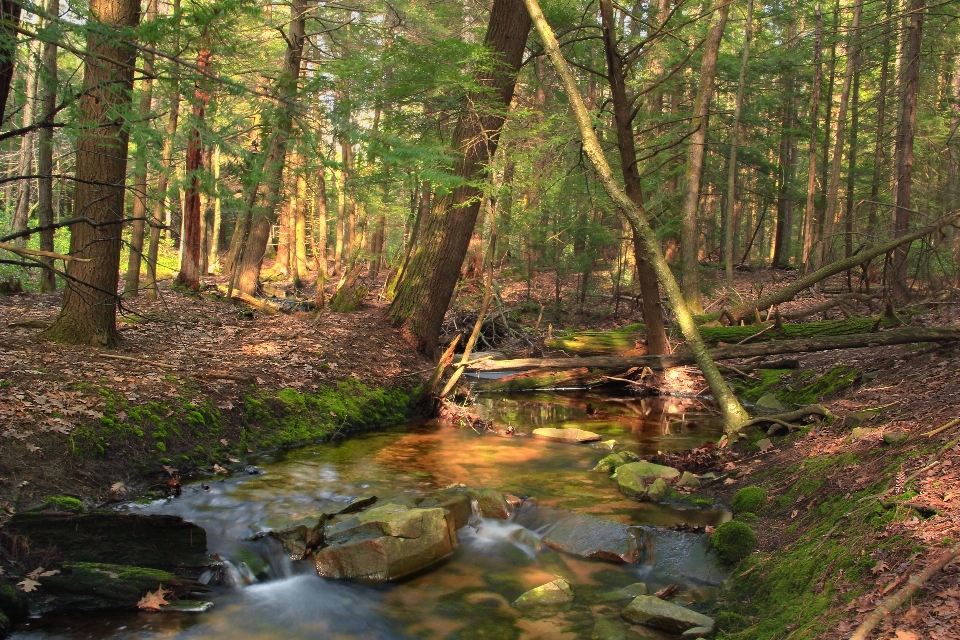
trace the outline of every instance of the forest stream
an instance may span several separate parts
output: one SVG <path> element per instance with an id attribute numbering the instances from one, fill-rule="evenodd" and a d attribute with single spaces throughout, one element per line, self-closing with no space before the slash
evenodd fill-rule
<path id="1" fill-rule="evenodd" d="M 252 458 L 247 473 L 185 485 L 181 496 L 147 503 L 125 504 L 119 508 L 142 513 L 178 515 L 205 528 L 209 552 L 224 560 L 224 570 L 212 592 L 201 596 L 215 605 L 205 613 L 149 612 L 75 615 L 34 620 L 12 636 L 20 640 L 50 638 L 552 638 L 617 637 L 629 630 L 619 613 L 630 601 L 616 591 L 643 581 L 652 592 L 674 584 L 680 588 L 674 602 L 693 606 L 714 599 L 725 573 L 707 553 L 706 535 L 679 530 L 678 525 L 715 526 L 730 518 L 726 510 L 694 508 L 681 501 L 639 502 L 622 495 L 608 474 L 590 471 L 609 451 L 597 446 L 556 442 L 533 437 L 499 437 L 428 421 L 353 436 L 341 441 Z M 482 517 L 476 513 L 457 532 L 459 544 L 450 558 L 403 579 L 379 584 L 322 579 L 310 561 L 291 561 L 277 539 L 256 535 L 314 513 L 328 505 L 376 495 L 379 503 L 414 498 L 458 485 L 499 491 L 523 500 L 508 521 Z M 577 390 L 550 393 L 480 394 L 477 408 L 484 417 L 526 433 L 543 426 L 586 428 L 641 456 L 690 448 L 717 438 L 721 425 L 699 401 L 667 397 L 638 399 Z M 541 541 L 571 511 L 634 526 L 640 546 L 636 563 L 591 559 L 556 551 Z M 572 603 L 524 609 L 511 605 L 521 594 L 560 577 L 568 581 L 575 595 Z M 630 637 L 673 637 L 651 628 L 632 626 Z"/>

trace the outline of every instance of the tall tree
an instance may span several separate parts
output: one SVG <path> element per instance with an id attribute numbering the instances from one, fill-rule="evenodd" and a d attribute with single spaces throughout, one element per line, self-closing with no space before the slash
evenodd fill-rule
<path id="1" fill-rule="evenodd" d="M 19 22 L 21 11 L 20 3 L 16 0 L 0 0 L 0 17 L 2 21 L 0 25 L 0 124 L 4 120 L 6 104 L 9 96 L 9 92 L 13 77 L 16 61 L 17 26 Z"/>
<path id="2" fill-rule="evenodd" d="M 41 227 L 50 225 L 54 222 L 53 199 L 53 126 L 40 128 L 38 135 L 38 154 L 37 158 L 38 168 L 38 205 L 37 210 L 38 220 Z M 52 121 L 57 102 L 58 73 L 57 64 L 57 45 L 52 42 L 44 42 L 40 59 L 42 66 L 40 108 L 42 119 Z M 41 292 L 53 292 L 56 287 L 55 274 L 51 269 L 44 269 L 41 275 Z M 40 233 L 40 250 L 53 252 L 54 248 L 54 229 L 48 229 Z M 46 0 L 45 11 L 52 21 L 59 17 L 60 7 L 59 0 Z"/>
<path id="3" fill-rule="evenodd" d="M 815 227 L 817 186 L 816 181 L 819 113 L 822 78 L 822 55 L 823 33 L 824 24 L 821 5 L 817 4 L 815 11 L 815 25 L 813 66 L 814 70 L 812 85 L 810 113 L 810 123 L 811 133 L 808 151 L 808 172 L 806 205 L 804 212 L 802 236 L 803 240 L 800 264 L 803 271 L 808 270 L 813 241 L 813 235 Z"/>
<path id="4" fill-rule="evenodd" d="M 397 288 L 397 294 L 388 311 L 391 322 L 402 327 L 408 339 L 418 350 L 430 354 L 435 352 L 441 324 L 450 302 L 479 212 L 483 194 L 473 182 L 494 155 L 505 116 L 504 112 L 511 101 L 531 22 L 522 0 L 494 0 L 484 44 L 496 57 L 492 71 L 478 71 L 477 82 L 484 90 L 471 96 L 459 119 L 453 138 L 453 145 L 458 153 L 456 173 L 464 182 L 447 195 L 438 199 L 417 251 Z"/>
<path id="5" fill-rule="evenodd" d="M 908 13 L 907 17 L 908 25 L 905 37 L 905 65 L 902 71 L 901 113 L 896 144 L 896 189 L 894 201 L 894 237 L 904 236 L 910 228 L 912 184 L 914 157 L 914 144 L 917 114 L 917 102 L 919 90 L 922 22 L 925 9 L 924 0 L 907 0 Z M 895 250 L 893 257 L 894 296 L 902 300 L 909 292 L 907 276 L 907 257 L 910 245 L 902 245 Z"/>
<path id="6" fill-rule="evenodd" d="M 19 154 L 18 173 L 21 178 L 18 183 L 18 195 L 13 218 L 12 230 L 17 233 L 27 229 L 32 195 L 32 180 L 24 177 L 32 175 L 33 171 L 34 149 L 34 131 L 29 129 L 35 122 L 37 88 L 40 73 L 38 74 L 40 45 L 39 41 L 32 41 L 29 45 L 27 51 L 27 72 L 25 78 L 25 101 L 22 111 L 22 127 L 27 130 L 21 140 L 21 145 Z M 26 245 L 26 236 L 15 239 L 16 243 L 22 246 Z"/>
<path id="7" fill-rule="evenodd" d="M 681 209 L 681 260 L 682 288 L 685 301 L 695 313 L 703 312 L 699 273 L 699 239 L 697 214 L 700 196 L 700 186 L 706 147 L 709 109 L 714 87 L 719 50 L 728 15 L 730 0 L 720 0 L 721 4 L 717 9 L 706 40 L 691 125 L 692 130 L 688 151 Z"/>
<path id="8" fill-rule="evenodd" d="M 96 226 L 82 222 L 71 226 L 70 254 L 77 259 L 70 261 L 67 270 L 68 280 L 60 313 L 54 323 L 43 333 L 47 338 L 63 342 L 114 347 L 121 341 L 116 325 L 117 295 L 127 157 L 128 134 L 125 128 L 125 115 L 131 101 L 136 50 L 127 40 L 139 21 L 140 0 L 91 0 L 87 41 L 88 54 L 84 63 L 84 92 L 81 98 L 81 134 L 77 147 L 74 213 L 90 219 Z"/>

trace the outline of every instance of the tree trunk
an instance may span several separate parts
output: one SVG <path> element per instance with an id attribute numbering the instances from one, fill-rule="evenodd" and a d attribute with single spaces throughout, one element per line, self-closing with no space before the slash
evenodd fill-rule
<path id="1" fill-rule="evenodd" d="M 51 225 L 55 219 L 53 204 L 53 127 L 44 127 L 38 133 L 38 172 L 40 176 L 38 183 L 38 218 L 40 226 Z M 57 45 L 48 42 L 43 44 L 41 63 L 43 67 L 40 112 L 43 120 L 52 120 L 57 101 L 58 76 L 57 71 Z M 43 269 L 40 275 L 40 284 L 41 292 L 53 292 L 56 288 L 55 274 L 52 270 Z M 45 251 L 54 251 L 54 229 L 40 232 L 40 250 Z M 45 10 L 49 16 L 59 16 L 59 0 L 46 0 Z M 52 259 L 47 259 L 48 263 L 52 265 Z"/>
<path id="2" fill-rule="evenodd" d="M 23 232 L 28 228 L 30 205 L 32 193 L 32 180 L 22 178 L 33 174 L 34 140 L 34 131 L 28 131 L 21 138 L 18 167 L 18 194 L 12 222 L 12 232 Z M 28 44 L 27 55 L 27 71 L 25 81 L 25 102 L 22 112 L 22 126 L 26 128 L 34 124 L 35 117 L 38 80 L 39 52 L 40 42 L 33 41 Z M 14 240 L 14 244 L 21 247 L 26 247 L 27 236 L 22 236 Z"/>
<path id="3" fill-rule="evenodd" d="M 728 164 L 728 179 L 724 231 L 724 260 L 726 284 L 729 290 L 733 292 L 734 282 L 734 226 L 736 195 L 737 158 L 738 154 L 740 121 L 744 99 L 744 95 L 753 29 L 754 0 L 748 0 L 743 50 L 737 90 L 731 136 L 730 153 Z"/>
<path id="4" fill-rule="evenodd" d="M 137 297 L 139 293 L 139 285 L 147 212 L 147 191 L 148 187 L 147 172 L 147 162 L 149 150 L 146 139 L 137 144 L 133 180 L 133 220 L 131 224 L 131 237 L 127 268 L 124 279 L 124 297 Z M 151 113 L 153 96 L 153 75 L 154 53 L 145 51 L 142 57 L 145 75 L 141 82 L 141 92 L 138 118 L 142 122 L 148 122 Z M 147 7 L 147 21 L 156 17 L 157 0 L 149 0 Z"/>
<path id="5" fill-rule="evenodd" d="M 94 227 L 83 222 L 71 227 L 71 255 L 91 262 L 70 261 L 67 269 L 68 281 L 60 314 L 52 326 L 43 333 L 47 338 L 68 343 L 116 346 L 121 341 L 116 326 L 117 294 L 128 136 L 116 114 L 125 112 L 131 100 L 136 50 L 119 39 L 130 29 L 136 28 L 139 21 L 140 0 L 91 0 L 90 19 L 98 27 L 89 31 L 87 46 L 90 56 L 85 60 L 84 93 L 80 100 L 81 134 L 77 148 L 74 210 L 103 225 Z M 126 64 L 122 66 L 111 63 L 110 58 Z"/>
<path id="6" fill-rule="evenodd" d="M 200 289 L 201 257 L 203 250 L 202 235 L 203 215 L 200 198 L 200 175 L 203 170 L 203 147 L 201 137 L 201 127 L 204 127 L 205 110 L 209 95 L 204 86 L 204 76 L 210 68 L 211 52 L 208 38 L 205 30 L 201 37 L 197 60 L 197 67 L 200 71 L 194 88 L 193 115 L 186 154 L 185 182 L 187 186 L 184 195 L 182 247 L 183 253 L 180 268 L 176 281 L 182 287 L 196 291 Z"/>
<path id="7" fill-rule="evenodd" d="M 844 257 L 851 257 L 853 250 L 853 234 L 854 226 L 856 173 L 858 148 L 860 72 L 860 56 L 858 55 L 849 62 L 855 66 L 851 103 L 850 144 L 849 142 L 845 214 L 844 212 L 845 228 Z M 851 287 L 851 275 L 848 271 L 848 287 Z"/>
<path id="8" fill-rule="evenodd" d="M 785 80 L 784 95 L 784 113 L 781 131 L 777 212 L 773 254 L 771 260 L 771 267 L 776 268 L 785 267 L 789 261 L 792 236 L 794 201 L 793 189 L 796 167 L 796 141 L 794 137 L 794 104 L 795 76 L 794 71 L 790 69 Z M 792 45 L 795 35 L 795 26 L 792 21 L 787 25 L 786 40 L 788 47 Z"/>
<path id="9" fill-rule="evenodd" d="M 308 273 L 306 254 L 306 224 L 307 190 L 306 180 L 301 167 L 295 179 L 296 189 L 296 206 L 291 220 L 293 228 L 293 240 L 291 247 L 294 253 L 290 264 L 294 270 L 294 285 L 298 290 L 301 285 L 301 281 Z"/>
<path id="10" fill-rule="evenodd" d="M 703 311 L 699 274 L 699 239 L 697 219 L 701 179 L 706 148 L 709 108 L 713 91 L 720 45 L 728 14 L 730 0 L 721 0 L 721 4 L 708 33 L 701 68 L 698 89 L 691 121 L 693 132 L 690 138 L 685 175 L 684 195 L 680 213 L 681 221 L 681 269 L 684 300 L 695 314 Z"/>
<path id="11" fill-rule="evenodd" d="M 722 412 L 727 432 L 735 436 L 748 416 L 722 377 L 699 334 L 691 312 L 684 300 L 679 287 L 661 253 L 659 242 L 642 213 L 616 183 L 579 92 L 576 82 L 560 51 L 559 45 L 536 0 L 524 0 L 549 55 L 562 81 L 579 127 L 585 151 L 592 163 L 605 190 L 621 211 L 640 230 L 642 239 L 677 319 L 678 323 L 692 353 L 693 358 L 700 368 Z"/>
<path id="12" fill-rule="evenodd" d="M 805 272 L 809 269 L 811 251 L 814 241 L 814 234 L 816 214 L 816 204 L 817 186 L 816 181 L 817 161 L 818 127 L 822 73 L 823 16 L 819 3 L 816 8 L 816 25 L 815 30 L 812 91 L 810 114 L 811 135 L 808 150 L 808 172 L 806 205 L 804 210 L 803 231 L 803 241 L 801 257 L 801 270 Z"/>
<path id="13" fill-rule="evenodd" d="M 215 145 L 213 149 L 212 158 L 212 166 L 214 186 L 214 191 L 212 195 L 213 201 L 213 220 L 208 249 L 207 273 L 219 273 L 219 251 L 221 246 L 222 224 L 222 219 L 220 189 L 220 149 L 219 145 Z"/>
<path id="14" fill-rule="evenodd" d="M 892 50 L 892 40 L 888 33 L 883 39 L 883 48 L 880 73 L 880 84 L 878 93 L 877 120 L 875 138 L 874 161 L 870 200 L 868 211 L 868 225 L 867 234 L 871 237 L 876 233 L 878 226 L 878 212 L 880 187 L 884 165 L 886 161 L 884 138 L 886 123 L 886 106 L 888 86 L 889 61 Z M 889 26 L 892 20 L 892 6 L 893 0 L 886 0 L 886 22 Z"/>
<path id="15" fill-rule="evenodd" d="M 0 24 L 0 123 L 4 123 L 5 107 L 8 99 L 16 62 L 16 46 L 18 35 L 14 29 L 19 23 L 21 8 L 20 4 L 15 0 L 0 0 L 0 17 L 2 17 L 2 24 Z"/>
<path id="16" fill-rule="evenodd" d="M 824 132 L 819 195 L 817 206 L 817 226 L 816 239 L 821 243 L 825 241 L 824 227 L 825 223 L 826 193 L 829 180 L 831 121 L 832 117 L 833 101 L 837 57 L 836 53 L 840 11 L 840 1 L 836 0 L 833 12 L 833 19 L 831 36 L 830 59 L 828 63 L 829 72 L 828 77 L 824 117 Z"/>
<path id="17" fill-rule="evenodd" d="M 460 155 L 456 174 L 466 182 L 436 202 L 430 223 L 403 279 L 388 312 L 391 322 L 402 327 L 410 342 L 420 351 L 430 354 L 435 353 L 442 319 L 449 305 L 478 215 L 481 198 L 480 190 L 469 182 L 476 179 L 494 155 L 504 117 L 501 112 L 511 101 L 531 22 L 520 0 L 494 0 L 485 42 L 486 46 L 501 58 L 492 72 L 478 73 L 477 82 L 489 91 L 473 95 L 461 116 L 454 133 L 453 144 Z"/>
<path id="18" fill-rule="evenodd" d="M 607 65 L 616 122 L 617 140 L 626 192 L 638 209 L 645 212 L 633 130 L 631 101 L 627 98 L 622 56 L 617 47 L 617 33 L 613 13 L 612 0 L 601 0 L 600 5 Z M 650 354 L 670 353 L 670 347 L 665 328 L 657 278 L 636 229 L 631 224 L 634 241 L 634 247 L 643 305 L 643 317 L 647 330 L 647 346 Z"/>
<path id="19" fill-rule="evenodd" d="M 294 0 L 291 6 L 291 18 L 287 40 L 288 44 L 282 73 L 277 85 L 277 92 L 280 102 L 274 114 L 273 133 L 265 160 L 263 182 L 266 186 L 262 205 L 254 208 L 250 234 L 239 265 L 238 286 L 242 293 L 254 295 L 258 284 L 260 271 L 268 240 L 271 225 L 276 219 L 276 209 L 280 198 L 287 142 L 293 123 L 293 109 L 291 105 L 296 94 L 302 63 L 307 5 L 307 0 Z"/>
<path id="20" fill-rule="evenodd" d="M 315 242 L 314 257 L 318 270 L 318 288 L 327 277 L 328 265 L 327 193 L 324 167 L 320 166 L 317 172 L 316 215 L 314 225 L 314 232 Z"/>
<path id="21" fill-rule="evenodd" d="M 851 26 L 847 43 L 848 57 L 840 99 L 830 178 L 827 190 L 827 202 L 824 217 L 824 227 L 820 255 L 820 264 L 826 264 L 831 257 L 833 245 L 833 235 L 836 229 L 839 194 L 839 188 L 847 114 L 853 77 L 859 56 L 859 32 L 863 0 L 855 0 Z"/>
<path id="22" fill-rule="evenodd" d="M 922 20 L 925 8 L 923 0 L 909 0 L 908 30 L 905 37 L 906 65 L 902 72 L 903 82 L 902 107 L 896 147 L 897 169 L 897 180 L 895 196 L 894 237 L 900 237 L 906 234 L 910 225 L 912 178 L 914 155 L 914 142 L 917 112 L 917 100 L 919 88 Z M 893 256 L 894 296 L 900 299 L 905 298 L 910 290 L 907 280 L 907 257 L 910 246 L 905 244 L 897 248 Z"/>

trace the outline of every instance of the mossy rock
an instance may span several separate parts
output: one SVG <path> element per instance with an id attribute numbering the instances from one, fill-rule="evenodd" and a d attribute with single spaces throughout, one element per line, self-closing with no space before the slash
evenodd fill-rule
<path id="1" fill-rule="evenodd" d="M 8 617 L 0 610 L 0 638 L 5 638 L 9 634 L 12 629 L 12 624 Z"/>
<path id="2" fill-rule="evenodd" d="M 757 545 L 757 538 L 750 526 L 740 521 L 733 520 L 720 525 L 711 536 L 711 545 L 716 551 L 719 558 L 723 563 L 731 565 L 736 564 L 748 556 Z"/>
<path id="3" fill-rule="evenodd" d="M 6 615 L 10 622 L 18 622 L 27 618 L 28 614 L 28 606 L 25 598 L 21 593 L 16 590 L 14 586 L 6 583 L 0 582 L 0 612 Z"/>
<path id="4" fill-rule="evenodd" d="M 767 501 L 767 494 L 765 490 L 759 487 L 753 486 L 749 486 L 741 489 L 736 493 L 731 501 L 731 507 L 734 515 L 748 512 L 753 513 L 758 513 Z"/>
<path id="5" fill-rule="evenodd" d="M 755 513 L 749 512 L 744 512 L 736 515 L 734 519 L 738 521 L 743 522 L 747 524 L 752 524 L 756 523 L 759 519 Z"/>
<path id="6" fill-rule="evenodd" d="M 167 571 L 134 566 L 99 563 L 64 563 L 60 573 L 43 579 L 38 592 L 45 596 L 53 596 L 43 606 L 54 611 L 91 611 L 132 608 L 136 607 L 137 603 L 147 592 L 157 590 L 161 585 L 175 595 L 184 595 L 189 592 L 208 590 L 201 583 L 183 579 Z"/>
<path id="7" fill-rule="evenodd" d="M 54 511 L 57 512 L 67 512 L 77 514 L 82 514 L 86 510 L 81 500 L 73 497 L 65 496 L 55 496 L 47 495 L 41 504 L 28 510 L 28 512 Z"/>
<path id="8" fill-rule="evenodd" d="M 718 631 L 732 633 L 740 631 L 749 626 L 749 620 L 744 616 L 731 611 L 723 611 L 718 613 L 715 619 L 715 629 Z"/>

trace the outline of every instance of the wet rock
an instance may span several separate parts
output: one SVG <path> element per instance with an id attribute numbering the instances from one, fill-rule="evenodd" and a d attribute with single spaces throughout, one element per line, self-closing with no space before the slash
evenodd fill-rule
<path id="1" fill-rule="evenodd" d="M 680 637 L 687 638 L 696 638 L 705 637 L 713 633 L 713 627 L 703 626 L 699 627 L 694 627 L 682 633 Z"/>
<path id="2" fill-rule="evenodd" d="M 700 479 L 694 474 L 688 471 L 684 471 L 679 480 L 677 481 L 676 486 L 678 487 L 694 489 L 699 489 L 701 485 Z"/>
<path id="3" fill-rule="evenodd" d="M 496 491 L 487 489 L 469 489 L 465 492 L 475 503 L 480 515 L 487 518 L 504 519 L 510 518 L 514 510 L 502 494 Z"/>
<path id="4" fill-rule="evenodd" d="M 600 441 L 602 437 L 595 433 L 578 429 L 540 428 L 533 431 L 534 436 L 555 441 L 574 443 L 582 443 Z"/>
<path id="5" fill-rule="evenodd" d="M 215 564 L 215 560 L 206 554 L 206 534 L 203 528 L 177 516 L 165 515 L 151 515 L 105 511 L 94 511 L 83 514 L 64 512 L 15 513 L 8 526 L 14 532 L 28 537 L 32 548 L 56 547 L 60 558 L 66 561 L 89 563 L 106 563 L 172 570 L 194 577 L 198 576 L 204 567 Z"/>
<path id="6" fill-rule="evenodd" d="M 754 446 L 762 452 L 772 448 L 773 444 L 770 438 L 764 438 L 756 442 Z"/>
<path id="7" fill-rule="evenodd" d="M 208 611 L 214 607 L 214 602 L 195 600 L 181 599 L 164 606 L 159 610 L 162 612 L 190 613 L 199 613 Z"/>
<path id="8" fill-rule="evenodd" d="M 627 464 L 617 470 L 618 475 L 623 469 L 642 478 L 661 478 L 667 481 L 673 480 L 681 475 L 679 470 L 674 468 L 656 464 L 645 461 L 640 461 Z"/>
<path id="9" fill-rule="evenodd" d="M 647 489 L 644 497 L 649 500 L 654 501 L 659 501 L 665 496 L 669 488 L 663 478 L 657 477 Z"/>
<path id="10" fill-rule="evenodd" d="M 591 636 L 591 640 L 626 640 L 627 636 L 627 630 L 624 624 L 618 621 L 606 619 L 600 619 L 595 622 L 593 631 Z"/>
<path id="11" fill-rule="evenodd" d="M 599 461 L 592 471 L 599 472 L 605 472 L 609 473 L 615 471 L 618 467 L 627 463 L 627 461 L 619 454 L 614 453 L 606 456 Z"/>
<path id="12" fill-rule="evenodd" d="M 662 600 L 653 596 L 639 596 L 622 612 L 622 616 L 630 622 L 654 627 L 671 633 L 680 634 L 697 627 L 704 627 L 712 629 L 714 622 L 712 618 L 673 603 Z"/>
<path id="13" fill-rule="evenodd" d="M 701 483 L 711 483 L 717 480 L 718 478 L 717 474 L 713 472 L 706 472 L 699 476 Z"/>
<path id="14" fill-rule="evenodd" d="M 628 496 L 637 498 L 641 497 L 645 494 L 647 487 L 643 477 L 629 468 L 629 465 L 622 465 L 617 470 L 614 476 L 618 483 L 619 489 L 621 492 Z"/>
<path id="15" fill-rule="evenodd" d="M 780 412 L 786 411 L 786 408 L 780 400 L 772 393 L 767 393 L 760 397 L 756 402 L 756 407 L 769 413 Z"/>
<path id="16" fill-rule="evenodd" d="M 293 560 L 302 560 L 308 552 L 319 547 L 324 541 L 324 529 L 329 519 L 337 515 L 356 513 L 376 503 L 378 498 L 374 496 L 366 496 L 354 499 L 342 506 L 332 502 L 326 505 L 327 511 L 308 516 L 284 523 L 275 527 L 266 534 L 279 540 L 288 556 Z"/>
<path id="17" fill-rule="evenodd" d="M 566 580 L 560 578 L 530 590 L 521 595 L 513 604 L 518 608 L 522 608 L 545 605 L 562 604 L 573 601 L 574 595 L 572 588 Z"/>
<path id="18" fill-rule="evenodd" d="M 26 619 L 28 615 L 28 603 L 26 597 L 13 586 L 0 581 L 0 614 L 5 614 L 8 619 L 8 622 L 15 623 Z"/>
<path id="19" fill-rule="evenodd" d="M 627 586 L 615 592 L 621 599 L 632 599 L 640 596 L 649 594 L 649 590 L 646 584 L 642 582 L 638 582 Z"/>
<path id="20" fill-rule="evenodd" d="M 446 490 L 431 495 L 417 501 L 416 506 L 420 508 L 443 508 L 449 511 L 453 519 L 455 528 L 459 529 L 467 525 L 469 519 L 472 514 L 470 497 L 466 493 L 456 490 Z"/>
<path id="21" fill-rule="evenodd" d="M 616 440 L 609 440 L 598 442 L 592 446 L 597 449 L 602 450 L 614 451 L 617 445 L 618 444 Z"/>
<path id="22" fill-rule="evenodd" d="M 136 608 L 137 602 L 149 591 L 156 591 L 161 585 L 175 596 L 185 595 L 190 592 L 208 590 L 206 586 L 196 581 L 183 579 L 168 571 L 134 566 L 102 563 L 67 562 L 63 564 L 59 574 L 43 578 L 35 593 L 39 608 L 46 613 L 78 611 L 91 611 Z"/>
<path id="23" fill-rule="evenodd" d="M 552 548 L 578 556 L 631 563 L 637 562 L 640 551 L 637 531 L 632 527 L 586 514 L 574 514 L 558 522 L 554 528 L 543 538 L 543 542 Z"/>
<path id="24" fill-rule="evenodd" d="M 336 516 L 326 528 L 325 540 L 328 545 L 314 555 L 316 569 L 321 576 L 331 578 L 353 578 L 377 581 L 394 580 L 423 569 L 450 556 L 457 543 L 454 520 L 450 512 L 442 508 L 410 509 L 398 504 L 386 504 L 356 515 Z"/>

